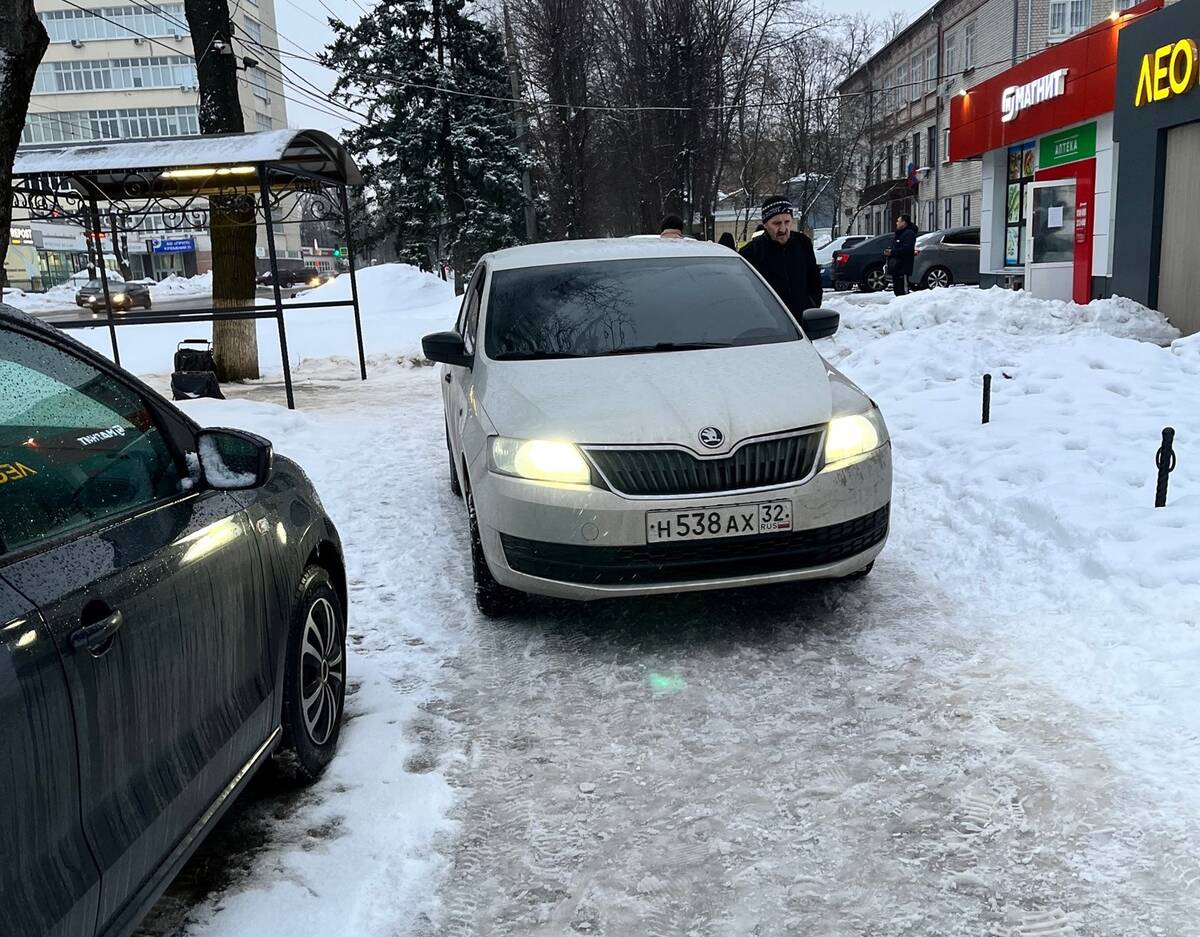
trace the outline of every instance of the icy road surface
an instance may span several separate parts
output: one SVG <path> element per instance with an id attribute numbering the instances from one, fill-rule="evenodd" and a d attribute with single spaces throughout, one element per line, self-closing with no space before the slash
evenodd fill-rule
<path id="1" fill-rule="evenodd" d="M 514 621 L 481 620 L 471 605 L 464 509 L 447 488 L 438 381 L 431 369 L 375 371 L 366 386 L 332 371 L 299 389 L 300 415 L 278 410 L 279 387 L 253 387 L 248 400 L 192 405 L 196 418 L 262 431 L 310 471 L 346 542 L 351 582 L 351 694 L 339 758 L 315 788 L 280 792 L 260 781 L 147 921 L 142 933 L 193 937 L 559 935 L 1030 937 L 1200 934 L 1195 712 L 1196 642 L 1196 544 L 1181 531 L 1198 516 L 1185 481 L 1175 515 L 1144 511 L 1153 476 L 1113 454 L 1139 413 L 1162 424 L 1135 375 L 1145 355 L 1158 384 L 1196 413 L 1196 365 L 1153 345 L 1105 336 L 973 336 L 964 331 L 960 362 L 945 335 L 918 348 L 913 331 L 827 350 L 882 403 L 898 442 L 893 540 L 864 582 L 593 605 L 538 603 Z M 990 357 L 1013 375 L 993 409 L 998 426 L 978 436 L 976 372 Z M 1091 451 L 1111 460 L 1094 481 L 1063 461 Z M 1101 419 L 1093 419 L 1092 391 L 1107 395 Z"/>

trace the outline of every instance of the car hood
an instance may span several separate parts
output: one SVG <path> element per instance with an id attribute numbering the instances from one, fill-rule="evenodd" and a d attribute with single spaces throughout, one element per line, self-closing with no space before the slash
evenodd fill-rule
<path id="1" fill-rule="evenodd" d="M 489 362 L 477 393 L 486 415 L 500 434 L 523 438 L 558 438 L 585 444 L 640 443 L 677 443 L 708 453 L 727 451 L 742 439 L 823 423 L 831 418 L 832 396 L 827 365 L 807 340 L 748 347 L 541 361 Z M 724 436 L 724 445 L 713 449 L 703 448 L 697 440 L 701 428 L 716 426 Z"/>

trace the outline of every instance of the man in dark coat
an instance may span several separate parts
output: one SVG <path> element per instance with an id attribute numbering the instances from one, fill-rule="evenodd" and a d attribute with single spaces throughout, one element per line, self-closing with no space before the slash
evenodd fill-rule
<path id="1" fill-rule="evenodd" d="M 775 196 L 766 200 L 762 209 L 764 233 L 751 239 L 741 250 L 741 255 L 761 274 L 780 297 L 798 322 L 806 309 L 819 308 L 822 302 L 822 284 L 812 242 L 804 233 L 792 231 L 793 207 L 784 196 Z"/>
<path id="2" fill-rule="evenodd" d="M 913 273 L 917 230 L 907 214 L 900 214 L 896 220 L 893 246 L 885 252 L 888 259 L 888 270 L 892 278 L 894 294 L 899 297 L 909 293 L 909 280 Z"/>

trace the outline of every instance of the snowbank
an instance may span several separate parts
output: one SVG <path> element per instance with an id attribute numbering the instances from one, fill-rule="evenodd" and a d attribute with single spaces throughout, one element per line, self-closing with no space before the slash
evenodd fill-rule
<path id="1" fill-rule="evenodd" d="M 419 355 L 422 335 L 452 327 L 460 305 L 451 285 L 410 265 L 388 264 L 365 268 L 358 275 L 364 345 L 368 356 L 391 358 Z M 327 309 L 295 309 L 285 315 L 289 356 L 293 368 L 310 359 L 357 358 L 357 346 L 351 307 Z M 169 372 L 176 345 L 182 339 L 211 336 L 211 325 L 204 323 L 163 324 L 124 326 L 117 331 L 122 365 L 138 374 Z M 257 323 L 260 366 L 265 376 L 282 370 L 278 331 L 274 319 L 263 319 Z M 337 279 L 284 304 L 290 305 L 319 301 L 350 300 L 350 277 L 345 273 Z M 183 281 L 168 280 L 153 289 L 154 299 L 176 297 L 200 290 L 197 281 L 212 281 L 206 276 Z M 104 354 L 112 355 L 107 329 L 101 328 L 73 330 L 72 335 Z M 259 305 L 270 305 L 270 300 L 259 298 Z M 164 284 L 169 292 L 160 296 Z"/>

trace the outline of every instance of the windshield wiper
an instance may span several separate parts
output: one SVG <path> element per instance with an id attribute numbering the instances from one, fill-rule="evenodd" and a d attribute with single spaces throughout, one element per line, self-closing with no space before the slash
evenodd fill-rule
<path id="1" fill-rule="evenodd" d="M 730 342 L 699 342 L 683 343 L 661 342 L 654 345 L 634 346 L 601 353 L 601 356 L 621 355 L 647 353 L 698 350 L 734 347 Z"/>

